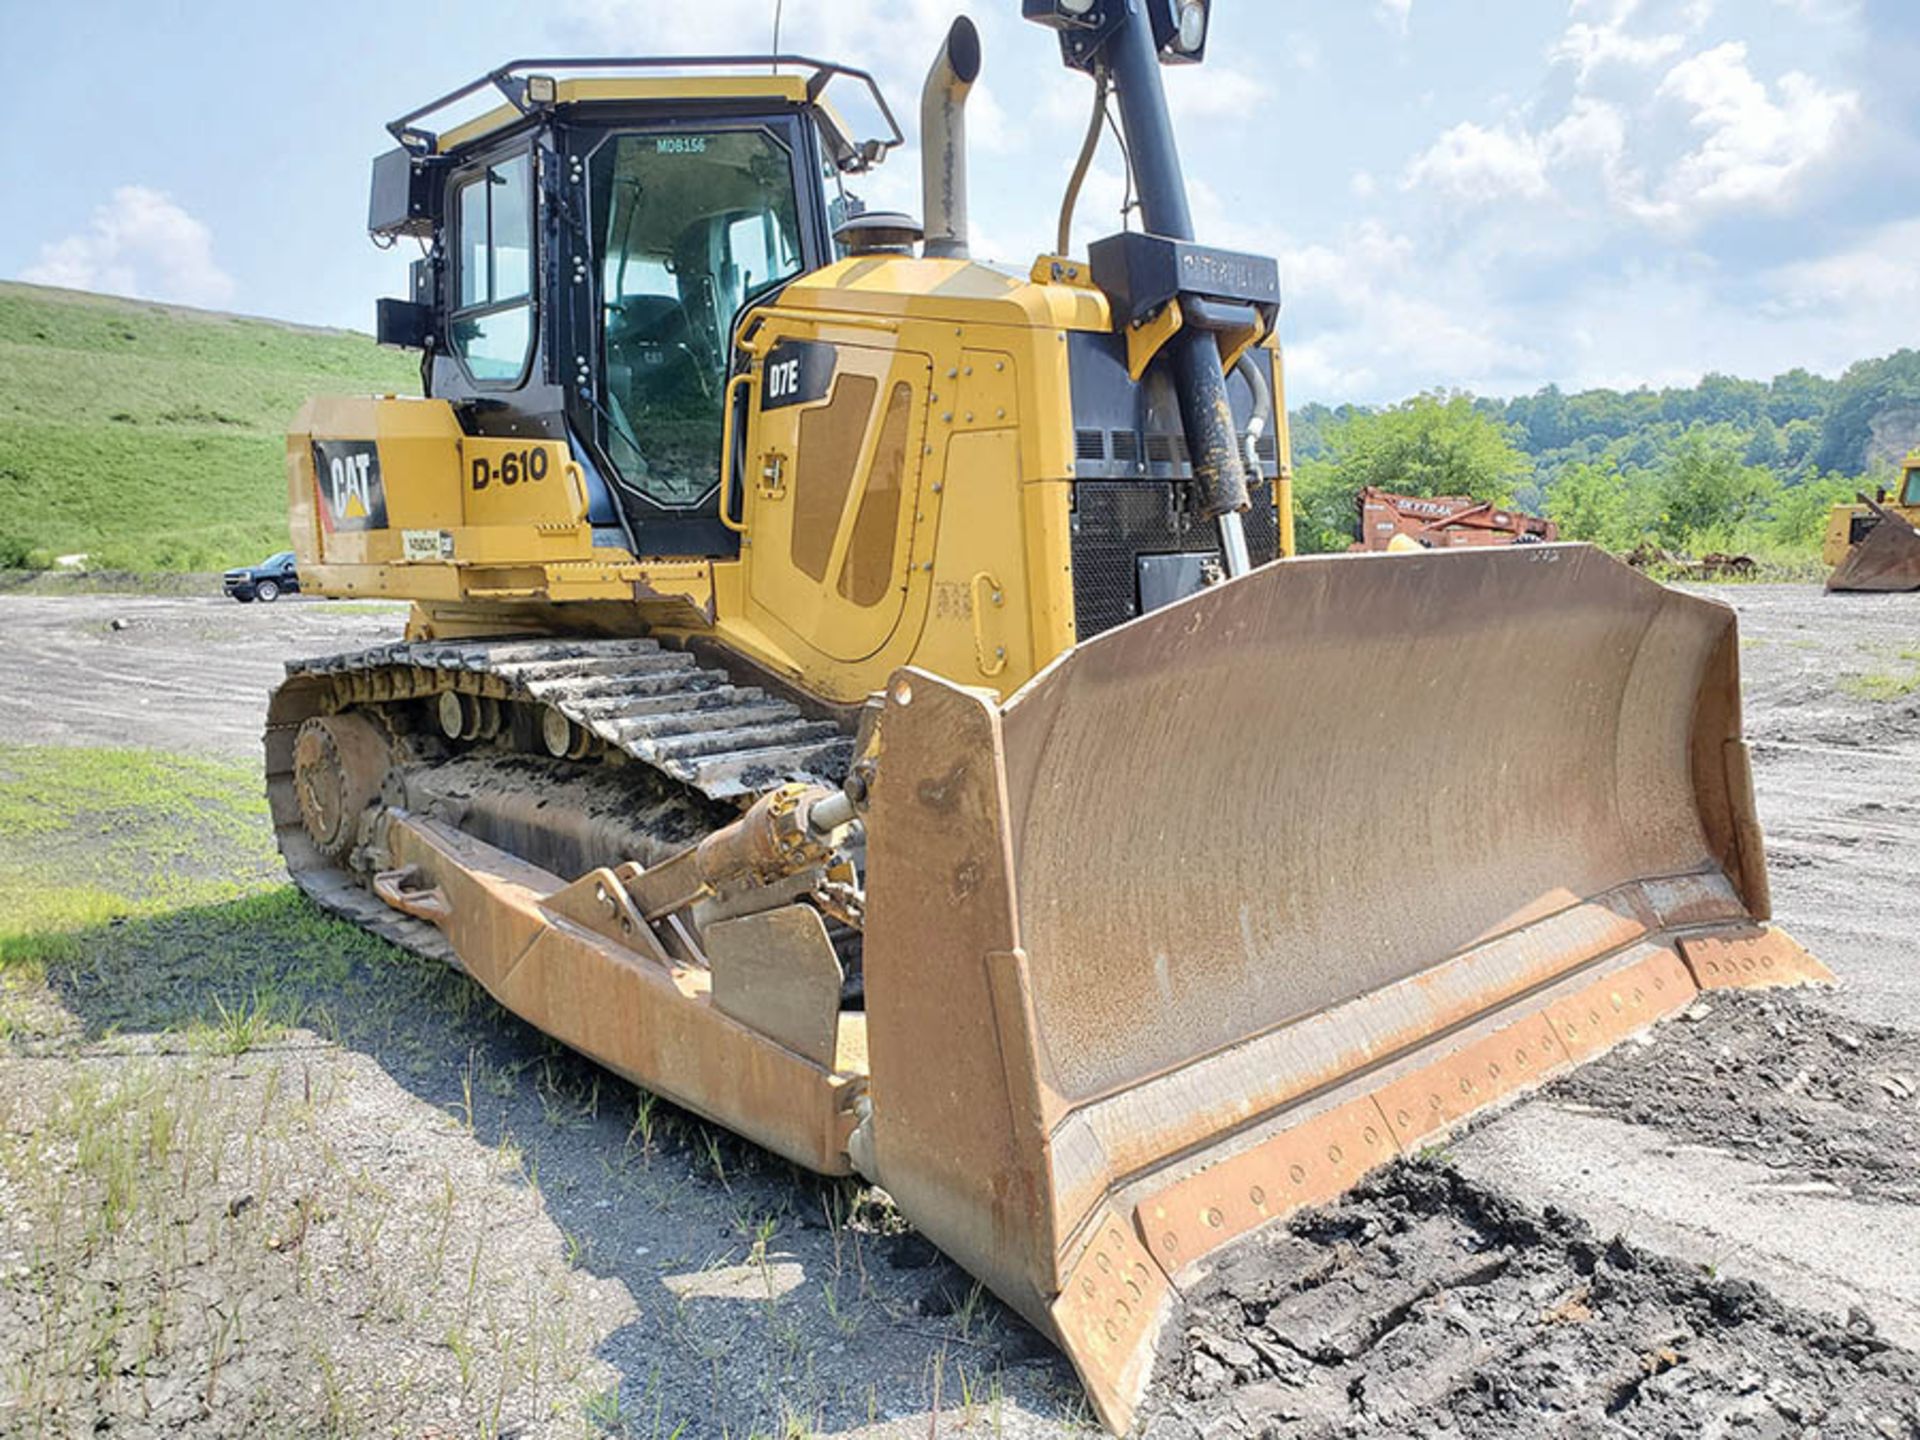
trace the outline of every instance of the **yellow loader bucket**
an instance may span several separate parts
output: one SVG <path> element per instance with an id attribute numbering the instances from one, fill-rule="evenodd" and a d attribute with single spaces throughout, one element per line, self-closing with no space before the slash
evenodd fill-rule
<path id="1" fill-rule="evenodd" d="M 872 1108 L 854 1155 L 923 1230 L 1065 1348 L 1110 1428 L 1129 1426 L 1178 1291 L 1224 1243 L 1339 1192 L 1479 1108 L 1590 1056 L 1713 986 L 1831 978 L 1767 920 L 1767 887 L 1739 713 L 1735 618 L 1727 607 L 1667 590 L 1584 545 L 1283 560 L 1074 648 L 1005 703 L 916 670 L 897 675 L 885 700 L 870 814 L 866 967 Z"/>
<path id="2" fill-rule="evenodd" d="M 1857 497 L 1878 520 L 1864 538 L 1852 546 L 1826 580 L 1827 591 L 1903 592 L 1920 589 L 1920 530 L 1905 518 L 1860 493 Z"/>

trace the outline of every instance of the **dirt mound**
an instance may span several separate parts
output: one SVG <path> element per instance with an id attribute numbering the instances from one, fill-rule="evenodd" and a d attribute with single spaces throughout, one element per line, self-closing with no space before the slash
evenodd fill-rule
<path id="1" fill-rule="evenodd" d="M 1880 1339 L 1862 1314 L 1844 1326 L 1785 1307 L 1759 1288 L 1596 1236 L 1583 1222 L 1550 1209 L 1536 1213 L 1436 1162 L 1390 1168 L 1334 1207 L 1308 1214 L 1230 1255 L 1201 1286 L 1161 1360 L 1145 1431 L 1148 1437 L 1430 1436 L 1440 1432 L 1496 1437 L 1559 1434 L 1920 1437 L 1920 1359 Z"/>

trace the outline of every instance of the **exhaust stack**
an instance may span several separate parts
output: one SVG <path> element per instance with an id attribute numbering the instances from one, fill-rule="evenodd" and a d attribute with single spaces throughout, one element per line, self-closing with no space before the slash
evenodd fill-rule
<path id="1" fill-rule="evenodd" d="M 954 21 L 924 84 L 921 107 L 921 129 L 925 254 L 930 257 L 968 258 L 968 238 L 965 103 L 980 71 L 981 51 L 978 33 L 972 21 L 964 16 Z"/>

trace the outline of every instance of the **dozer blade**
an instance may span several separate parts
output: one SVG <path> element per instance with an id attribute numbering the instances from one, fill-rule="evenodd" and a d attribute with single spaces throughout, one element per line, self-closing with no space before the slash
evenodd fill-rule
<path id="1" fill-rule="evenodd" d="M 915 670 L 898 674 L 886 697 L 870 820 L 866 968 L 872 1110 L 860 1162 L 917 1225 L 1065 1348 L 1109 1428 L 1128 1428 L 1180 1288 L 1225 1243 L 1341 1191 L 1477 1110 L 1593 1055 L 1713 986 L 1831 979 L 1768 919 L 1765 873 L 1739 713 L 1735 619 L 1728 607 L 1668 590 L 1582 545 L 1280 561 L 1074 648 L 1006 703 Z"/>
<path id="2" fill-rule="evenodd" d="M 1920 589 L 1920 531 L 1903 517 L 1862 496 L 1858 497 L 1869 505 L 1879 520 L 1861 541 L 1852 547 L 1826 580 L 1827 591 L 1905 592 Z"/>

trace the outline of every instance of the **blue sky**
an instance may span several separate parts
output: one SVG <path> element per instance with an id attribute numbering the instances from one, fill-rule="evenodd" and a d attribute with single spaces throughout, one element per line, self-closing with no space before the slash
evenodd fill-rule
<path id="1" fill-rule="evenodd" d="M 1920 15 L 1911 0 L 1217 0 L 1211 61 L 1169 77 L 1203 238 L 1280 256 L 1292 400 L 1385 401 L 1436 386 L 1507 395 L 1539 386 L 1689 382 L 1710 369 L 1762 377 L 1799 364 L 1831 374 L 1855 359 L 1920 343 Z M 0 163 L 0 274 L 366 330 L 375 295 L 401 292 L 406 252 L 378 253 L 364 237 L 367 167 L 390 117 L 512 56 L 536 53 L 690 53 L 763 48 L 775 0 L 463 0 L 333 0 L 323 5 L 0 1 L 0 117 L 10 138 Z M 1087 112 L 1088 82 L 1060 67 L 1051 36 L 1019 19 L 1015 0 L 785 0 L 783 46 L 875 68 L 911 132 L 919 80 L 947 21 L 964 8 L 981 24 L 987 60 L 972 119 L 976 251 L 1021 264 L 1050 244 L 1059 194 Z M 1119 159 L 1109 144 L 1082 201 L 1079 243 L 1118 227 Z M 916 156 L 904 152 L 860 186 L 871 204 L 918 211 Z"/>

